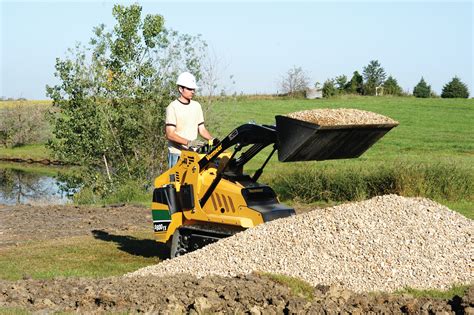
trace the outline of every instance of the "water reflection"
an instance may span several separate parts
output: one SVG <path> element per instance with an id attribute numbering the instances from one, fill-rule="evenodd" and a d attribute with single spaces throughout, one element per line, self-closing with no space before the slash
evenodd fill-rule
<path id="1" fill-rule="evenodd" d="M 52 176 L 46 175 L 14 168 L 0 168 L 0 204 L 14 205 L 15 204 L 64 204 L 69 202 L 74 191 L 63 189 L 68 185 Z"/>

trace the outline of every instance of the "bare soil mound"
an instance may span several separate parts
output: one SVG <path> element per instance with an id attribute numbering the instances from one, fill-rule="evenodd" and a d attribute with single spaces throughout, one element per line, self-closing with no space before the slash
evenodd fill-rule
<path id="1" fill-rule="evenodd" d="M 316 286 L 313 291 L 313 298 L 309 299 L 292 293 L 287 287 L 261 275 L 251 274 L 230 279 L 218 276 L 214 276 L 198 279 L 189 275 L 177 275 L 165 278 L 151 277 L 124 278 L 117 277 L 98 280 L 82 279 L 28 280 L 14 282 L 0 281 L 0 306 L 19 307 L 33 311 L 74 311 L 82 313 L 95 313 L 118 312 L 173 314 L 189 313 L 194 314 L 228 313 L 235 314 L 325 314 L 350 313 L 357 314 L 374 312 L 378 314 L 397 314 L 401 313 L 418 314 L 466 314 L 474 308 L 474 292 L 473 288 L 463 297 L 457 296 L 450 300 L 440 300 L 424 298 L 416 298 L 406 295 L 356 293 L 333 286 Z"/>

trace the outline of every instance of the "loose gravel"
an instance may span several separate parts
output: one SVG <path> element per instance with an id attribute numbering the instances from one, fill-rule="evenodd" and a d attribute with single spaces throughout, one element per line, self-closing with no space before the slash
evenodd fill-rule
<path id="1" fill-rule="evenodd" d="M 406 287 L 422 289 L 434 288 L 445 289 L 454 284 L 468 284 L 473 282 L 474 276 L 473 262 L 474 254 L 473 236 L 474 222 L 429 199 L 419 198 L 407 198 L 394 195 L 387 195 L 360 202 L 351 203 L 329 208 L 316 210 L 303 214 L 266 223 L 183 256 L 141 269 L 125 276 L 132 277 L 153 275 L 164 276 L 185 273 L 200 277 L 215 275 L 230 277 L 258 271 L 282 274 L 300 278 L 314 285 L 339 285 L 354 292 L 383 291 L 390 292 Z"/>
<path id="2" fill-rule="evenodd" d="M 383 115 L 368 111 L 353 109 L 340 108 L 342 109 L 315 109 L 296 112 L 287 114 L 288 117 L 313 123 L 322 126 L 344 126 L 367 125 L 386 125 L 386 124 L 395 126 L 399 124 L 397 121 Z"/>

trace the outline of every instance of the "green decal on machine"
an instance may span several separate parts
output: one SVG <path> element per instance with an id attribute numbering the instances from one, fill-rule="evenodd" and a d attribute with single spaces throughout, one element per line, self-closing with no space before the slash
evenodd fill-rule
<path id="1" fill-rule="evenodd" d="M 171 220 L 171 218 L 170 214 L 168 210 L 152 210 L 152 215 L 153 221 L 158 220 Z"/>
<path id="2" fill-rule="evenodd" d="M 152 210 L 152 216 L 154 228 L 155 233 L 156 232 L 166 232 L 170 223 L 171 223 L 171 218 L 170 214 L 168 210 Z"/>

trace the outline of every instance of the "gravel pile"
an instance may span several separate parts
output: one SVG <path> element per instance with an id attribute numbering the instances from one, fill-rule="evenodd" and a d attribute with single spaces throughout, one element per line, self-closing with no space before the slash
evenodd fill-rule
<path id="1" fill-rule="evenodd" d="M 233 276 L 259 271 L 283 274 L 300 278 L 314 285 L 340 285 L 355 292 L 376 291 L 380 290 L 389 292 L 405 287 L 446 289 L 453 284 L 470 283 L 474 280 L 473 260 L 474 256 L 473 234 L 474 222 L 433 201 L 422 198 L 407 198 L 394 195 L 387 195 L 360 202 L 346 204 L 330 208 L 316 210 L 303 214 L 266 223 L 183 256 L 141 269 L 126 276 L 169 275 L 187 273 L 200 277 L 209 275 Z"/>
<path id="2" fill-rule="evenodd" d="M 315 109 L 296 112 L 287 114 L 288 117 L 313 123 L 322 126 L 343 126 L 366 125 L 377 125 L 381 124 L 398 125 L 398 122 L 388 117 L 375 113 L 367 111 L 355 109 L 348 109 L 343 108 L 339 109 Z"/>

